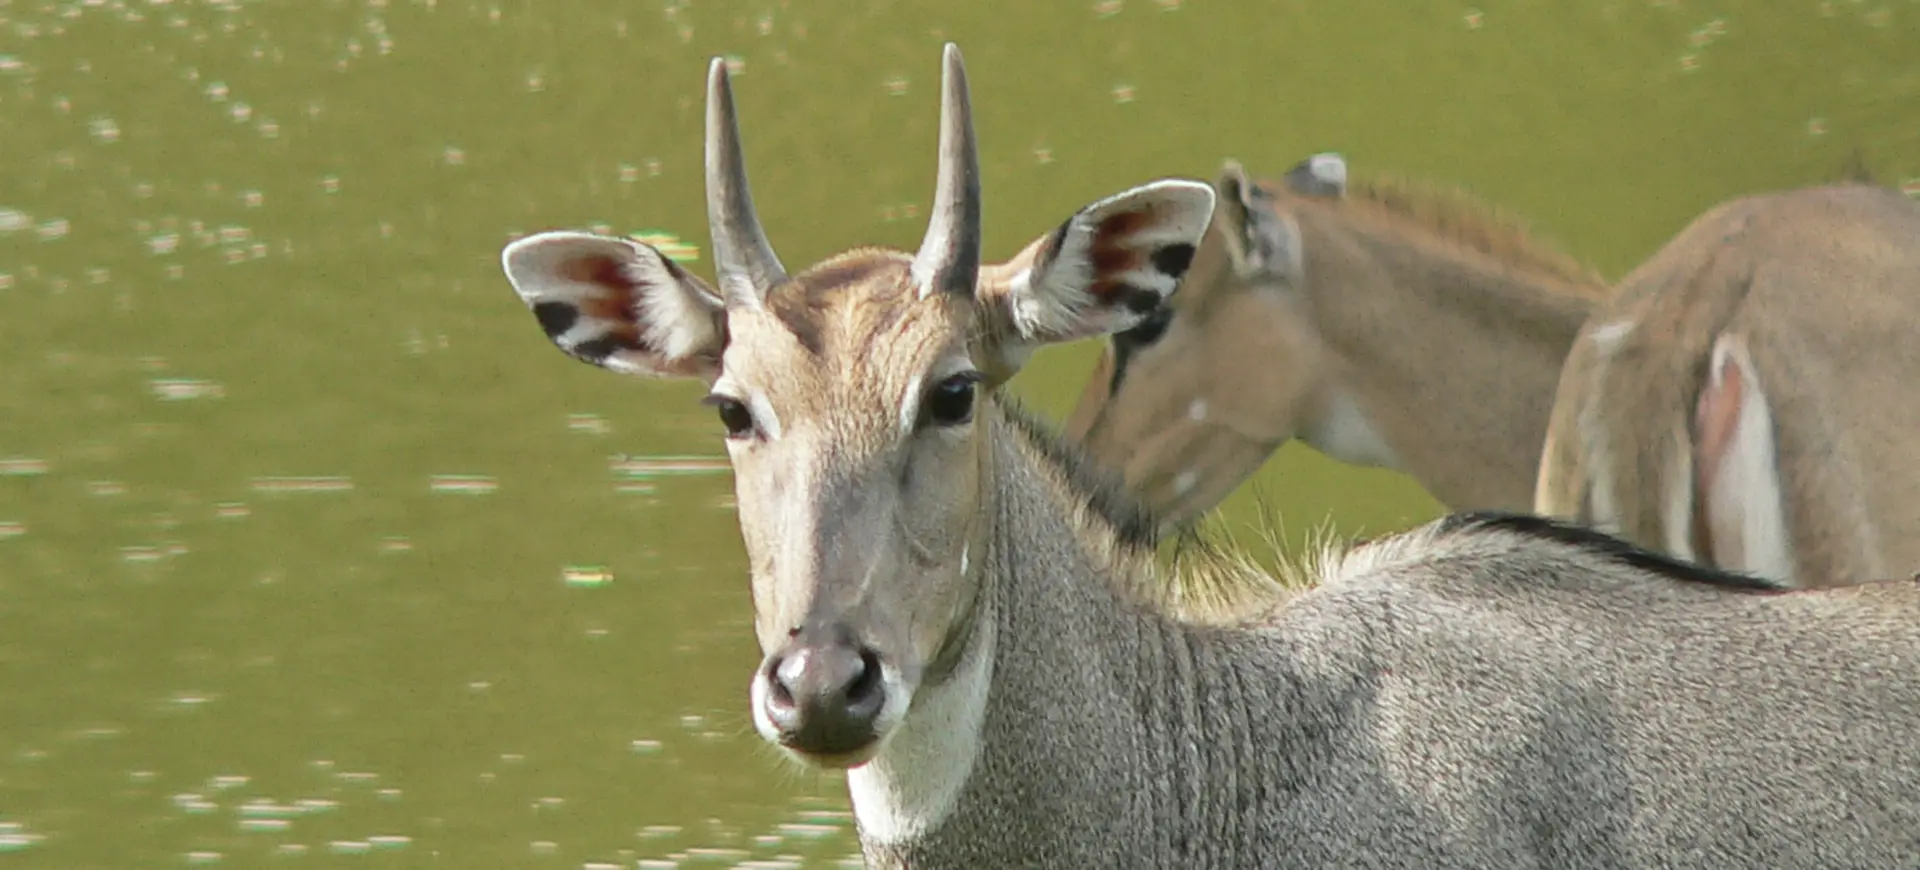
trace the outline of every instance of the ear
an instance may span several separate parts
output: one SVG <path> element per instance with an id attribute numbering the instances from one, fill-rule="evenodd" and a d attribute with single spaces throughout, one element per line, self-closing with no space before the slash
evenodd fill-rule
<path id="1" fill-rule="evenodd" d="M 1195 181 L 1167 179 L 1136 187 L 1082 208 L 1048 235 L 1032 243 L 1013 261 L 983 272 L 977 296 L 995 322 L 1005 361 L 1015 367 L 1038 345 L 1113 333 L 1134 327 L 1177 290 L 1212 219 L 1214 192 L 1208 185 Z"/>
<path id="2" fill-rule="evenodd" d="M 1222 204 L 1221 227 L 1234 273 L 1243 280 L 1268 280 L 1276 278 L 1292 283 L 1300 278 L 1303 262 L 1300 231 L 1294 220 L 1276 209 L 1272 195 L 1251 180 L 1237 161 L 1229 160 L 1224 163 L 1220 179 L 1216 182 Z M 1308 164 L 1303 163 L 1288 174 L 1290 179 Z M 1289 179 L 1288 188 L 1298 190 Z"/>
<path id="3" fill-rule="evenodd" d="M 706 284 L 648 245 L 626 239 L 571 232 L 545 232 L 512 242 L 502 252 L 503 269 L 516 292 L 533 312 L 549 339 L 563 351 L 578 359 L 625 375 L 696 377 L 711 381 L 717 376 L 725 343 L 725 310 L 719 297 Z"/>

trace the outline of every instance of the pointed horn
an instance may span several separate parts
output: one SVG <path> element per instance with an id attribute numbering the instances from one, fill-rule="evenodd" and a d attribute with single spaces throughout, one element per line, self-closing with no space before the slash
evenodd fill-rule
<path id="1" fill-rule="evenodd" d="M 725 61 L 717 57 L 711 61 L 708 80 L 705 165 L 709 220 L 716 274 L 726 304 L 758 306 L 764 294 L 787 276 L 765 235 L 755 212 L 744 165 L 730 81 Z"/>
<path id="2" fill-rule="evenodd" d="M 943 88 L 937 184 L 927 234 L 912 266 L 921 299 L 941 291 L 973 294 L 981 257 L 981 206 L 978 162 L 966 75 L 960 52 L 955 44 L 947 43 L 943 55 Z"/>

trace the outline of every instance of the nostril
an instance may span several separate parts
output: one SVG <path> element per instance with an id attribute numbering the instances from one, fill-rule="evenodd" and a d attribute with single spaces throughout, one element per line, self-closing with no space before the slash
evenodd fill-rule
<path id="1" fill-rule="evenodd" d="M 770 660 L 766 668 L 766 678 L 769 684 L 768 701 L 773 708 L 781 710 L 791 710 L 796 706 L 794 696 L 782 672 L 783 658 L 775 658 Z"/>
<path id="2" fill-rule="evenodd" d="M 859 668 L 847 689 L 847 699 L 850 705 L 858 706 L 878 696 L 881 685 L 881 666 L 877 654 L 870 648 L 862 647 L 858 658 Z"/>

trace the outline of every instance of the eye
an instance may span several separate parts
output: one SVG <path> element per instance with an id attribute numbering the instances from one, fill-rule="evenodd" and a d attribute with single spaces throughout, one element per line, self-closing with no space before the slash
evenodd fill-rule
<path id="1" fill-rule="evenodd" d="M 716 407 L 721 421 L 726 429 L 728 439 L 744 439 L 752 436 L 754 432 L 754 423 L 752 415 L 743 402 L 725 395 L 715 394 L 707 397 L 702 403 Z"/>
<path id="2" fill-rule="evenodd" d="M 975 400 L 976 386 L 981 376 L 973 371 L 948 377 L 934 386 L 924 398 L 921 413 L 923 421 L 942 426 L 957 426 L 971 420 Z"/>
<path id="3" fill-rule="evenodd" d="M 1139 347 L 1150 345 L 1162 336 L 1173 318 L 1173 312 L 1170 307 L 1163 305 L 1134 327 L 1116 335 L 1117 341 Z"/>

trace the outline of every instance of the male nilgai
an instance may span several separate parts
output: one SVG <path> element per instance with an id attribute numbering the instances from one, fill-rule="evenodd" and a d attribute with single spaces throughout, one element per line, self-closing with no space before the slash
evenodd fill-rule
<path id="1" fill-rule="evenodd" d="M 1144 544 L 1152 526 L 1133 522 L 1058 443 L 995 396 L 1035 346 L 1134 327 L 1174 291 L 1214 205 L 1207 184 L 1165 179 L 1088 205 L 1006 264 L 982 269 L 977 161 L 962 63 L 946 48 L 939 175 L 928 234 L 917 255 L 859 248 L 789 276 L 765 239 L 749 198 L 724 65 L 709 69 L 707 167 L 718 290 L 633 240 L 554 232 L 517 240 L 503 252 L 507 276 L 561 350 L 619 373 L 702 378 L 727 432 L 764 659 L 750 686 L 758 731 L 813 765 L 845 769 L 868 863 L 878 867 L 1433 868 L 1764 867 L 1884 868 L 1913 863 L 1920 849 L 1920 584 L 1899 582 L 1803 593 L 1671 562 L 1596 534 L 1521 516 L 1462 515 L 1362 547 L 1319 568 L 1318 587 L 1295 595 L 1245 569 L 1216 568 L 1217 597 L 1181 603 Z"/>

